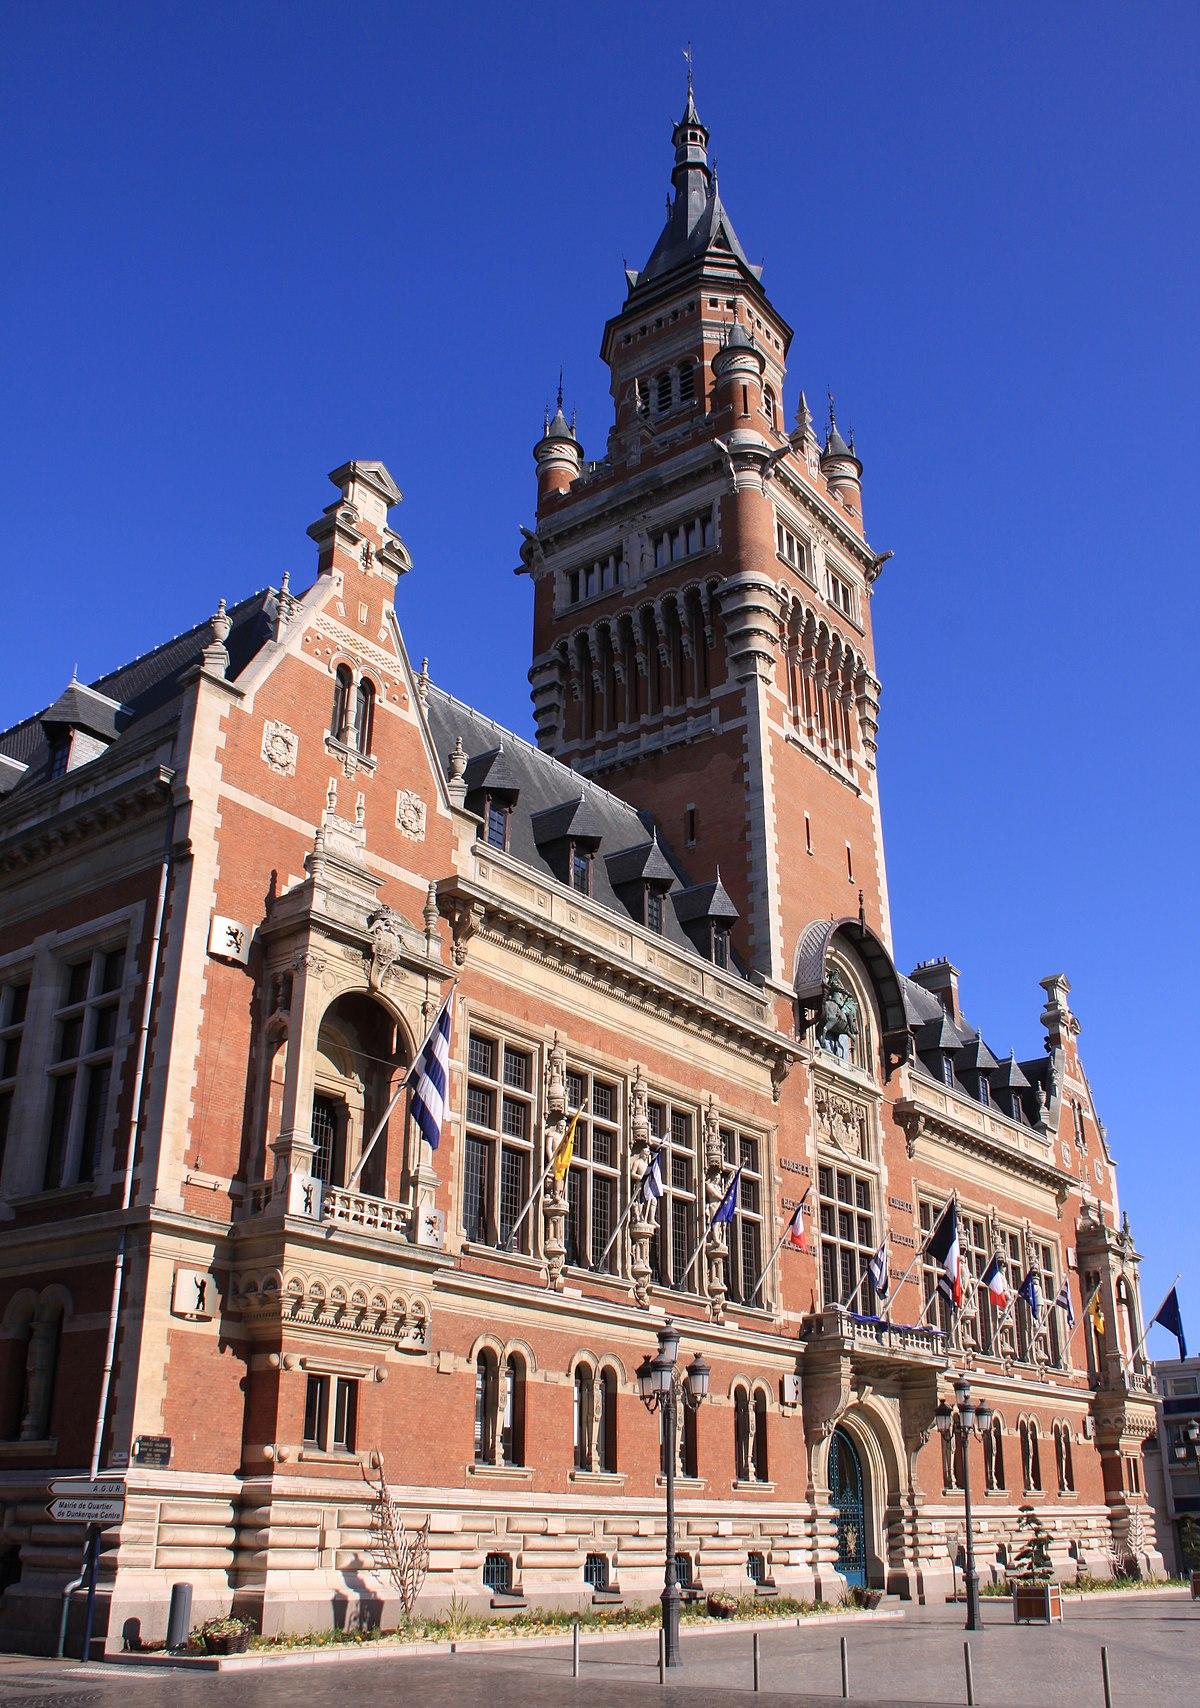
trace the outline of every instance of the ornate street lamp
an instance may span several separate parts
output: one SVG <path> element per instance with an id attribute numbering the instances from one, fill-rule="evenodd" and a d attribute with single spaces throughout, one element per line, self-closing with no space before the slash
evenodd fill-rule
<path id="1" fill-rule="evenodd" d="M 963 1472 L 966 1551 L 965 1579 L 967 1612 L 965 1628 L 970 1631 L 982 1630 L 979 1605 L 978 1580 L 975 1564 L 969 1464 L 969 1438 L 976 1432 L 981 1438 L 986 1437 L 991 1427 L 994 1413 L 985 1400 L 977 1407 L 973 1404 L 968 1380 L 960 1375 L 954 1382 L 956 1409 L 943 1402 L 939 1403 L 934 1416 L 937 1428 L 944 1437 L 952 1438 L 956 1426 L 961 1433 L 963 1449 Z"/>
<path id="2" fill-rule="evenodd" d="M 666 1666 L 682 1666 L 679 1640 L 680 1618 L 680 1595 L 676 1568 L 674 1496 L 677 1430 L 681 1404 L 695 1410 L 708 1394 L 710 1370 L 698 1351 L 681 1375 L 675 1371 L 680 1335 L 669 1318 L 658 1331 L 658 1356 L 644 1358 L 637 1372 L 638 1395 L 649 1410 L 663 1412 L 666 1473 L 666 1534 L 664 1588 L 661 1597 Z"/>

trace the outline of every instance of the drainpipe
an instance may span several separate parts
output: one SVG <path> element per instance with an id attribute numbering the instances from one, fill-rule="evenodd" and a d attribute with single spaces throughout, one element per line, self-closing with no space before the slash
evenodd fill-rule
<path id="1" fill-rule="evenodd" d="M 162 935 L 171 867 L 176 805 L 172 801 L 169 808 L 164 849 L 161 863 L 148 970 L 138 1037 L 129 1129 L 127 1139 L 121 1204 L 122 1222 L 119 1228 L 103 1368 L 89 1474 L 93 1479 L 98 1475 L 110 1393 L 126 1257 L 127 1233 L 125 1219 L 131 1206 L 137 1138 L 140 1123 L 150 1031 L 160 960 Z"/>

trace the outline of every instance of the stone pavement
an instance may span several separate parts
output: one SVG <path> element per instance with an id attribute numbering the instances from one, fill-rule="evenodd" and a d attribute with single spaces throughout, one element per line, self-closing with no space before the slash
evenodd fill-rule
<path id="1" fill-rule="evenodd" d="M 582 1677 L 571 1680 L 569 1648 L 413 1659 L 385 1655 L 347 1665 L 287 1666 L 237 1673 L 201 1675 L 148 1666 L 141 1668 L 0 1657 L 0 1708 L 297 1708 L 345 1708 L 348 1693 L 377 1707 L 414 1699 L 424 1708 L 560 1708 L 651 1708 L 663 1698 L 656 1671 L 656 1640 L 651 1636 L 589 1647 L 584 1637 Z M 1114 1708 L 1200 1703 L 1200 1606 L 1178 1594 L 1069 1602 L 1063 1627 L 1014 1627 L 1006 1603 L 984 1603 L 985 1630 L 971 1636 L 976 1703 L 988 1708 L 1103 1708 L 1099 1646 L 1109 1645 Z M 966 1703 L 961 1607 L 912 1609 L 902 1621 L 809 1628 L 783 1625 L 761 1633 L 761 1691 L 806 1708 L 840 1702 L 839 1636 L 850 1645 L 850 1698 L 862 1708 L 942 1708 Z M 690 1708 L 726 1708 L 730 1691 L 752 1692 L 750 1633 L 698 1634 L 684 1631 L 685 1668 L 668 1675 L 667 1690 L 687 1689 Z"/>

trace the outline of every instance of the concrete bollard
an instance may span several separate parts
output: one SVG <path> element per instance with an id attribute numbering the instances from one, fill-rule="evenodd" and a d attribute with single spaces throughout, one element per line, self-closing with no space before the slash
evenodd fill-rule
<path id="1" fill-rule="evenodd" d="M 967 1708 L 974 1708 L 975 1699 L 971 1651 L 969 1642 L 965 1640 L 963 1645 L 966 1681 L 966 1696 Z"/>
<path id="2" fill-rule="evenodd" d="M 760 1634 L 756 1632 L 752 1635 L 753 1681 L 753 1690 L 757 1693 L 760 1689 Z"/>
<path id="3" fill-rule="evenodd" d="M 1107 1646 L 1101 1646 L 1101 1654 L 1102 1676 L 1105 1708 L 1112 1708 L 1112 1697 L 1108 1650 Z"/>
<path id="4" fill-rule="evenodd" d="M 193 1587 L 190 1583 L 182 1582 L 171 1585 L 166 1641 L 167 1650 L 172 1650 L 182 1647 L 187 1640 L 191 1629 L 191 1614 Z"/>
<path id="5" fill-rule="evenodd" d="M 849 1673 L 847 1639 L 842 1635 L 840 1642 L 841 1688 L 841 1695 L 844 1700 L 849 1700 Z"/>
<path id="6" fill-rule="evenodd" d="M 580 1675 L 580 1625 L 578 1619 L 573 1623 L 572 1640 L 572 1677 L 577 1679 Z"/>

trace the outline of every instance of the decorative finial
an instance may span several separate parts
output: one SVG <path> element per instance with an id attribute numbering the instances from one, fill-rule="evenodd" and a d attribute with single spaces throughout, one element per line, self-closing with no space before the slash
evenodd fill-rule
<path id="1" fill-rule="evenodd" d="M 570 421 L 570 430 L 573 437 L 576 437 L 576 407 L 573 405 Z"/>
<path id="2" fill-rule="evenodd" d="M 827 388 L 827 394 L 829 410 L 829 426 L 831 431 L 836 428 L 836 422 L 834 396 L 831 389 Z"/>
<path id="3" fill-rule="evenodd" d="M 855 436 L 853 427 L 851 425 L 848 431 L 848 448 L 851 454 L 855 454 Z"/>
<path id="4" fill-rule="evenodd" d="M 563 404 L 563 368 L 560 364 L 560 371 L 558 383 L 556 404 L 558 413 L 561 413 Z"/>
<path id="5" fill-rule="evenodd" d="M 326 798 L 326 804 L 327 810 L 330 814 L 336 812 L 337 804 L 337 782 L 336 777 L 331 777 L 327 791 Z"/>
<path id="6" fill-rule="evenodd" d="M 795 425 L 801 432 L 806 433 L 811 427 L 813 418 L 808 405 L 805 391 L 801 389 L 796 410 Z"/>
<path id="7" fill-rule="evenodd" d="M 689 40 L 683 54 L 687 67 L 687 90 L 689 97 L 693 95 L 693 55 L 692 44 Z"/>
<path id="8" fill-rule="evenodd" d="M 428 699 L 429 673 L 429 661 L 427 656 L 422 658 L 420 671 L 416 681 L 415 687 L 417 698 L 423 708 L 427 707 Z"/>
<path id="9" fill-rule="evenodd" d="M 449 757 L 449 781 L 453 783 L 458 782 L 465 773 L 467 758 L 461 736 L 457 735 L 455 739 L 454 746 Z"/>

